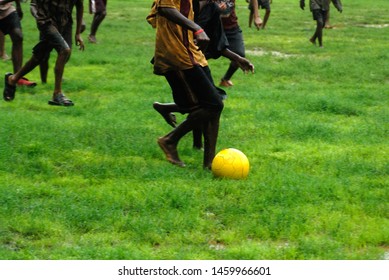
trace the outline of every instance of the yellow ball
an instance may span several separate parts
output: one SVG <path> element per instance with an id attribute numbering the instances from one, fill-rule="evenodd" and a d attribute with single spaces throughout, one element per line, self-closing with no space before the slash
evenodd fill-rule
<path id="1" fill-rule="evenodd" d="M 213 160 L 211 169 L 214 176 L 219 177 L 229 178 L 236 179 L 242 179 L 247 177 L 249 172 L 249 167 L 250 167 L 248 159 L 244 153 L 239 150 L 233 148 L 229 148 L 223 150 L 218 153 Z"/>

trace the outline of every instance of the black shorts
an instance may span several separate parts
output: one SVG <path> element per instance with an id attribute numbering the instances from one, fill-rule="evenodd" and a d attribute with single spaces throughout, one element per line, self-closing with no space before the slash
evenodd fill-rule
<path id="1" fill-rule="evenodd" d="M 33 53 L 36 58 L 41 61 L 47 58 L 52 50 L 55 49 L 58 53 L 65 49 L 72 48 L 72 24 L 69 24 L 62 29 L 61 32 L 52 24 L 48 24 L 39 28 L 40 32 L 40 40 L 38 44 L 33 48 Z"/>
<path id="2" fill-rule="evenodd" d="M 17 29 L 21 29 L 21 26 L 20 19 L 16 11 L 14 12 L 13 12 L 6 17 L 0 20 L 0 29 L 4 35 L 9 34 L 10 34 L 12 30 Z"/>
<path id="3" fill-rule="evenodd" d="M 258 2 L 258 8 L 260 8 L 268 10 L 272 9 L 270 7 L 270 0 L 257 0 Z M 252 8 L 251 2 L 248 7 L 249 9 L 249 10 L 253 11 L 253 6 Z"/>
<path id="4" fill-rule="evenodd" d="M 174 102 L 183 109 L 189 112 L 200 107 L 206 108 L 216 112 L 221 112 L 223 108 L 223 103 L 222 98 L 217 88 L 215 87 L 210 78 L 210 72 L 208 67 L 195 66 L 195 67 L 187 70 L 177 71 L 170 71 L 164 74 L 172 90 Z"/>
<path id="5" fill-rule="evenodd" d="M 258 7 L 262 7 L 260 8 L 264 9 L 270 10 L 270 0 L 258 0 Z"/>
<path id="6" fill-rule="evenodd" d="M 89 11 L 91 14 L 95 14 L 95 13 L 99 14 L 100 13 L 104 13 L 106 12 L 107 0 L 89 0 Z"/>
<path id="7" fill-rule="evenodd" d="M 326 11 L 319 9 L 314 9 L 316 10 L 312 10 L 313 19 L 316 21 L 322 21 L 324 23 L 326 20 L 327 15 L 327 11 Z"/>
<path id="8" fill-rule="evenodd" d="M 243 57 L 245 57 L 245 49 L 242 31 L 239 26 L 231 29 L 225 29 L 225 34 L 227 38 L 229 46 L 228 49 L 229 49 L 234 52 Z"/>

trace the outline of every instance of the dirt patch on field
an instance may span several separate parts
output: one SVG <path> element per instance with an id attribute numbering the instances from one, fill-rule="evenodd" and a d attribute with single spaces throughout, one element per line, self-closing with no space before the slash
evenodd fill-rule
<path id="1" fill-rule="evenodd" d="M 246 53 L 251 55 L 254 56 L 262 56 L 269 55 L 282 58 L 287 58 L 292 57 L 297 55 L 288 54 L 275 51 L 267 51 L 263 49 L 257 48 L 255 48 L 251 50 L 246 50 Z"/>
<path id="2" fill-rule="evenodd" d="M 379 28 L 377 29 L 384 28 L 388 28 L 389 26 L 389 24 L 362 24 L 364 25 L 359 25 L 360 27 L 371 28 Z"/>

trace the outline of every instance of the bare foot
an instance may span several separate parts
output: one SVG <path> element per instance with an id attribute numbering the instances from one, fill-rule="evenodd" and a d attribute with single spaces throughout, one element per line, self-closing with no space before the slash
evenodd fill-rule
<path id="1" fill-rule="evenodd" d="M 163 106 L 161 103 L 155 102 L 153 104 L 153 108 L 159 113 L 160 113 L 165 120 L 170 126 L 175 127 L 176 127 L 177 121 L 176 122 L 176 117 L 173 113 L 165 111 Z"/>
<path id="2" fill-rule="evenodd" d="M 158 138 L 157 142 L 165 154 L 167 160 L 171 163 L 178 166 L 183 167 L 185 166 L 184 162 L 182 162 L 179 158 L 177 150 L 175 144 L 168 144 L 165 138 L 161 137 L 159 138 Z"/>
<path id="3" fill-rule="evenodd" d="M 230 80 L 226 80 L 222 79 L 219 85 L 223 87 L 232 87 L 233 85 L 232 81 Z"/>
<path id="4" fill-rule="evenodd" d="M 89 42 L 95 44 L 97 43 L 97 40 L 95 36 L 93 35 L 89 35 L 88 38 Z"/>
<path id="5" fill-rule="evenodd" d="M 0 56 L 0 58 L 4 61 L 6 61 L 10 59 L 10 58 L 5 52 L 4 54 Z"/>

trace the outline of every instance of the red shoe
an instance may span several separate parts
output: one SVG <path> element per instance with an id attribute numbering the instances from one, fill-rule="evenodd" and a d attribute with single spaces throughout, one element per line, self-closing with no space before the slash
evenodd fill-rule
<path id="1" fill-rule="evenodd" d="M 19 86 L 34 87 L 38 84 L 36 83 L 31 81 L 30 82 L 27 78 L 23 77 L 22 78 L 18 80 L 17 85 Z"/>

